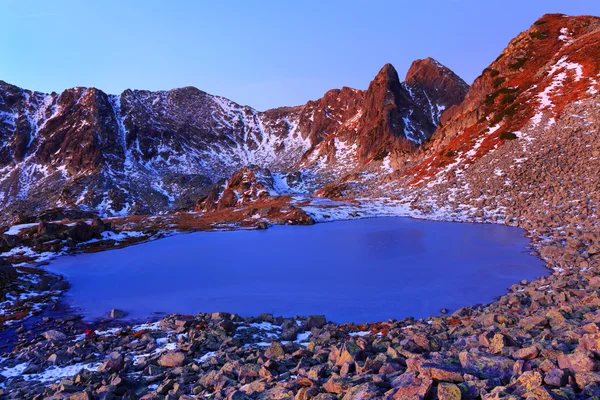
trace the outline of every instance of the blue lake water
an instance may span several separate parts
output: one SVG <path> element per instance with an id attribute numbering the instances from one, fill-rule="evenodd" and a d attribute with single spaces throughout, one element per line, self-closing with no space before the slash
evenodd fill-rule
<path id="1" fill-rule="evenodd" d="M 264 231 L 201 232 L 174 236 L 117 250 L 60 257 L 47 266 L 47 270 L 65 275 L 72 285 L 65 299 L 89 318 L 105 317 L 112 308 L 124 309 L 133 318 L 145 318 L 157 313 L 194 314 L 200 312 L 226 311 L 251 316 L 265 312 L 291 317 L 297 315 L 325 314 L 329 320 L 340 322 L 371 322 L 410 316 L 421 317 L 438 314 L 443 307 L 453 311 L 463 306 L 492 302 L 495 297 L 506 293 L 509 286 L 524 279 L 530 280 L 548 273 L 540 260 L 525 251 L 529 242 L 522 230 L 506 226 L 425 221 L 407 218 L 386 217 L 303 226 L 277 226 Z"/>

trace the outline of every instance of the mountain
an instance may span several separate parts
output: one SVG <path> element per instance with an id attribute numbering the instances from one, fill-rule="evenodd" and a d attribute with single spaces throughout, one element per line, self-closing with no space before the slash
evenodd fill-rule
<path id="1" fill-rule="evenodd" d="M 600 18 L 588 16 L 572 17 L 556 14 L 544 16 L 512 40 L 496 60 L 490 64 L 474 82 L 462 102 L 449 108 L 442 114 L 440 124 L 429 140 L 421 146 L 421 152 L 403 158 L 389 174 L 368 179 L 355 174 L 345 176 L 320 191 L 324 195 L 340 197 L 378 196 L 393 196 L 411 203 L 412 207 L 445 219 L 452 219 L 507 222 L 541 234 L 548 229 L 547 234 L 586 237 L 586 232 L 597 230 L 598 211 L 596 206 L 600 201 L 600 110 Z"/>
<path id="2" fill-rule="evenodd" d="M 383 68 L 365 91 L 346 88 L 331 90 L 320 99 L 302 106 L 278 108 L 261 112 L 191 87 L 157 92 L 127 90 L 120 95 L 109 95 L 95 88 L 72 88 L 58 94 L 46 94 L 22 89 L 0 81 L 0 206 L 4 211 L 2 222 L 28 219 L 47 209 L 80 209 L 106 215 L 122 215 L 165 212 L 192 206 L 219 180 L 228 178 L 240 168 L 253 165 L 281 174 L 293 172 L 293 179 L 285 179 L 296 186 L 288 191 L 312 191 L 344 175 L 348 170 L 385 157 L 392 151 L 412 152 L 433 133 L 443 110 L 461 102 L 468 88 L 464 81 L 432 59 L 416 61 L 410 69 L 405 82 L 401 83 L 395 69 L 389 64 Z"/>
<path id="3" fill-rule="evenodd" d="M 309 193 L 333 197 L 397 196 L 424 210 L 451 210 L 456 214 L 497 219 L 518 219 L 523 209 L 577 207 L 548 188 L 563 189 L 589 200 L 598 156 L 596 111 L 599 86 L 600 18 L 548 14 L 516 37 L 470 86 L 434 59 L 415 60 L 402 82 L 393 66 L 387 63 L 363 91 L 345 87 L 328 91 L 323 97 L 302 106 L 278 108 L 261 112 L 191 87 L 158 92 L 128 90 L 119 95 L 108 95 L 95 88 L 72 88 L 60 94 L 42 94 L 0 82 L 0 207 L 4 210 L 0 224 L 33 219 L 43 212 L 55 216 L 75 210 L 102 215 L 152 214 L 194 208 L 209 209 L 239 202 L 246 189 L 229 189 L 227 201 L 221 199 L 231 176 L 254 174 L 270 194 Z"/>
<path id="4" fill-rule="evenodd" d="M 504 144 L 507 140 L 516 139 L 527 142 L 527 131 L 550 129 L 568 106 L 596 94 L 600 67 L 598 63 L 600 33 L 599 29 L 600 19 L 595 17 L 566 17 L 562 15 L 546 15 L 534 23 L 528 31 L 522 33 L 512 40 L 496 61 L 491 64 L 474 83 L 467 95 L 465 101 L 449 110 L 442 118 L 442 125 L 432 139 L 432 151 L 414 170 L 417 174 L 416 179 L 427 179 L 459 158 L 462 167 Z M 450 157 L 442 157 L 448 153 L 457 155 Z"/>

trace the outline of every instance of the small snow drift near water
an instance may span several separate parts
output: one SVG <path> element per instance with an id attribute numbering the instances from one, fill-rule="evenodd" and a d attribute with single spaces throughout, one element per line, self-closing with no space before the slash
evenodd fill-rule
<path id="1" fill-rule="evenodd" d="M 520 229 L 497 225 L 452 223 L 388 217 L 321 224 L 308 227 L 277 227 L 262 231 L 201 232 L 176 236 L 119 250 L 62 257 L 52 262 L 47 268 L 53 272 L 65 274 L 73 286 L 66 298 L 89 318 L 101 317 L 112 308 L 125 309 L 131 318 L 145 318 L 156 312 L 193 314 L 199 312 L 227 311 L 244 315 L 257 315 L 263 312 L 286 316 L 321 314 L 336 322 L 369 322 L 409 316 L 422 317 L 438 313 L 443 307 L 452 311 L 463 306 L 489 302 L 506 291 L 509 286 L 523 279 L 532 279 L 547 273 L 541 261 L 524 251 L 528 242 Z"/>

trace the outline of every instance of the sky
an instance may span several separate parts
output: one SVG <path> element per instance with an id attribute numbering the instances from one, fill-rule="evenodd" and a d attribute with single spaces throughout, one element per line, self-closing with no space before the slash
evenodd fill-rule
<path id="1" fill-rule="evenodd" d="M 403 78 L 413 60 L 432 56 L 470 83 L 496 58 L 514 36 L 524 30 L 545 13 L 584 14 L 600 16 L 600 0 L 416 0 L 411 1 L 397 0 L 299 0 L 192 1 L 122 0 L 85 1 L 73 0 L 0 0 L 0 80 L 25 88 L 45 92 L 59 91 L 76 86 L 96 87 L 113 95 L 127 89 L 166 90 L 189 85 L 261 110 L 280 106 L 304 104 L 308 100 L 320 98 L 327 90 L 344 86 L 365 89 L 385 63 L 392 63 Z"/>

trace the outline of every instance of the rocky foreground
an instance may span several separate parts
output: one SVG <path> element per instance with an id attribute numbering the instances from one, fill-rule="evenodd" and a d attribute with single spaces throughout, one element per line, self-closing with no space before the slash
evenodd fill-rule
<path id="1" fill-rule="evenodd" d="M 534 246 L 555 270 L 551 276 L 512 286 L 509 293 L 490 305 L 463 308 L 451 314 L 421 320 L 407 319 L 376 324 L 353 326 L 328 323 L 323 316 L 285 318 L 264 315 L 251 319 L 225 313 L 190 316 L 171 315 L 157 322 L 138 325 L 109 320 L 88 325 L 75 315 L 64 313 L 59 317 L 39 319 L 31 326 L 17 328 L 14 332 L 14 349 L 0 358 L 0 376 L 3 396 L 11 398 L 101 399 L 110 398 L 180 399 L 199 398 L 228 399 L 350 399 L 376 398 L 399 399 L 484 399 L 507 398 L 554 399 L 590 399 L 600 395 L 600 296 L 600 278 L 598 274 L 598 231 L 579 232 L 578 227 L 564 228 L 562 235 L 578 234 L 577 239 L 563 240 L 561 235 L 540 220 L 538 234 L 547 235 Z"/>

